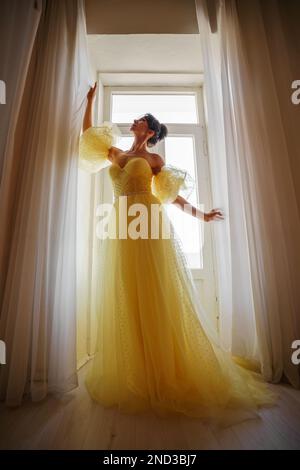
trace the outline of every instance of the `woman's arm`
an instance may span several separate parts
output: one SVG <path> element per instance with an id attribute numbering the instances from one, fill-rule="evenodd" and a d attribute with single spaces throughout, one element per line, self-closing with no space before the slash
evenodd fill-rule
<path id="1" fill-rule="evenodd" d="M 90 89 L 87 95 L 87 104 L 84 116 L 83 123 L 83 132 L 89 128 L 90 127 L 92 127 L 92 114 L 93 102 L 96 95 L 96 91 L 97 83 L 96 81 L 94 87 L 90 87 Z"/>
<path id="2" fill-rule="evenodd" d="M 203 220 L 207 222 L 214 220 L 220 220 L 224 219 L 224 217 L 221 211 L 217 209 L 213 209 L 213 210 L 207 213 L 203 213 L 197 208 L 191 204 L 185 199 L 181 196 L 178 195 L 176 199 L 173 201 L 173 205 L 174 204 L 182 210 L 187 210 L 189 214 L 201 220 Z"/>

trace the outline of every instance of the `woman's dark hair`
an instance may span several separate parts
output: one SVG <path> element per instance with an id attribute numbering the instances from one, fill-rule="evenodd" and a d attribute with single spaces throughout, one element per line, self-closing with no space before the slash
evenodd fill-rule
<path id="1" fill-rule="evenodd" d="M 157 142 L 163 139 L 168 135 L 168 131 L 167 127 L 163 124 L 162 124 L 150 113 L 146 113 L 143 117 L 147 119 L 149 129 L 154 130 L 155 134 L 147 141 L 147 145 L 150 147 L 154 146 Z"/>

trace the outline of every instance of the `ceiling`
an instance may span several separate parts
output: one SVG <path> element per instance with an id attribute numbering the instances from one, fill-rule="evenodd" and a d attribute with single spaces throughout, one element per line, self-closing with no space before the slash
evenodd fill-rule
<path id="1" fill-rule="evenodd" d="M 195 14 L 194 0 L 163 0 L 141 1 L 131 0 L 126 2 L 117 0 L 86 0 L 88 44 L 92 68 L 95 72 L 99 72 L 104 85 L 160 85 L 199 86 L 203 80 L 202 67 L 201 46 Z M 160 11 L 155 21 L 143 23 L 144 19 L 148 17 L 150 11 Z M 129 16 L 131 22 L 119 21 L 130 12 L 136 11 L 134 17 Z M 141 32 L 143 28 L 153 32 Z M 150 29 L 150 23 L 154 23 Z M 169 21 L 165 21 L 168 16 Z"/>

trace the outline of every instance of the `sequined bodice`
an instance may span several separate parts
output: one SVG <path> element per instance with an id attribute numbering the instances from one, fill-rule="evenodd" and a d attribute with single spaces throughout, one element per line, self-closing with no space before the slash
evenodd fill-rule
<path id="1" fill-rule="evenodd" d="M 115 197 L 122 195 L 128 195 L 138 193 L 148 192 L 151 193 L 151 185 L 153 173 L 149 163 L 144 157 L 131 157 L 124 167 L 122 169 L 118 164 L 114 163 L 109 167 L 109 172 L 113 187 Z"/>

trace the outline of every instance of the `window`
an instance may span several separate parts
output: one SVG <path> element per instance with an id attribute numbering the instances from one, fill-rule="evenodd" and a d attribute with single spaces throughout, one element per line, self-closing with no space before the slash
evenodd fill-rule
<path id="1" fill-rule="evenodd" d="M 145 114 L 145 111 L 153 114 L 160 122 L 177 123 L 198 123 L 196 99 L 195 94 L 187 94 L 183 95 L 177 94 L 112 94 L 112 121 L 116 123 L 130 123 L 139 116 Z"/>
<path id="2" fill-rule="evenodd" d="M 202 236 L 198 220 L 180 210 L 173 205 L 168 205 L 167 210 L 169 215 L 182 243 L 184 252 L 188 262 L 189 268 L 194 269 L 202 269 L 203 265 L 203 256 L 201 246 L 203 245 Z M 166 163 L 181 168 L 183 167 L 191 175 L 195 182 L 197 182 L 197 174 L 195 158 L 194 143 L 193 136 L 173 136 L 165 138 L 165 159 Z M 190 203 L 199 207 L 198 189 L 196 184 L 194 189 L 188 200 Z"/>

